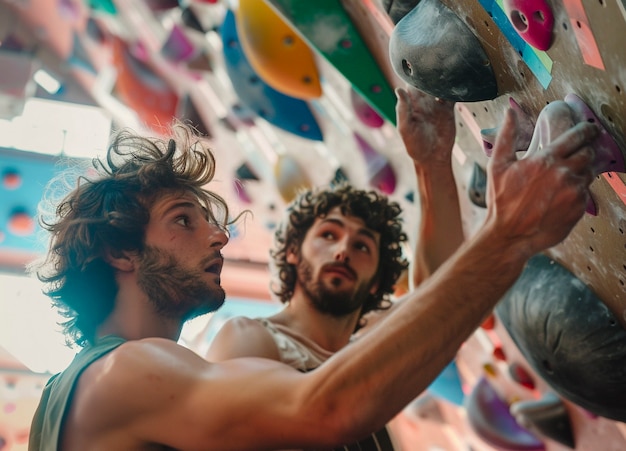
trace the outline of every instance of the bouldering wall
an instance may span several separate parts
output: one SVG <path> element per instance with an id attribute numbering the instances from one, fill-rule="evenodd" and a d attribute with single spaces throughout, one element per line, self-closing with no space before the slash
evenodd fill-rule
<path id="1" fill-rule="evenodd" d="M 506 108 L 515 108 L 523 129 L 518 153 L 540 151 L 540 143 L 557 132 L 551 127 L 555 113 L 571 111 L 576 120 L 592 120 L 603 128 L 591 201 L 582 220 L 564 242 L 535 258 L 495 312 L 466 343 L 438 379 L 392 423 L 402 449 L 489 450 L 497 449 L 616 450 L 626 449 L 622 386 L 626 386 L 623 339 L 626 328 L 626 176 L 624 172 L 626 91 L 626 11 L 624 0 L 314 0 L 237 0 L 226 1 L 82 0 L 13 2 L 0 0 L 0 118 L 18 117 L 31 97 L 103 108 L 114 125 L 158 134 L 174 115 L 195 125 L 215 150 L 219 164 L 216 188 L 236 210 L 251 209 L 255 218 L 231 233 L 224 282 L 231 294 L 268 301 L 267 249 L 284 206 L 300 187 L 346 180 L 387 193 L 406 210 L 406 229 L 414 239 L 416 215 L 414 174 L 395 130 L 395 87 L 410 83 L 433 95 L 456 100 L 457 136 L 453 157 L 466 235 L 475 233 L 485 214 L 486 166 Z M 6 146 L 0 148 L 0 268 L 16 272 L 42 251 L 34 214 L 44 185 L 51 176 L 60 155 L 43 156 Z M 31 78 L 40 67 L 57 77 L 63 86 L 57 93 L 45 93 Z M 11 428 L 23 437 L 23 421 Z"/>
<path id="2" fill-rule="evenodd" d="M 563 243 L 532 259 L 522 276 L 499 304 L 488 328 L 477 332 L 475 354 L 460 351 L 470 366 L 476 365 L 481 349 L 492 349 L 491 362 L 485 363 L 466 404 L 469 421 L 482 438 L 493 446 L 508 449 L 536 449 L 539 445 L 524 437 L 516 427 L 523 426 L 550 443 L 581 450 L 595 443 L 603 449 L 618 449 L 624 446 L 624 406 L 626 326 L 626 170 L 624 166 L 624 116 L 626 109 L 624 94 L 626 51 L 620 43 L 625 39 L 626 12 L 622 1 L 487 1 L 467 2 L 424 0 L 408 2 L 384 1 L 382 6 L 394 24 L 389 41 L 390 62 L 396 74 L 405 82 L 437 96 L 457 101 L 457 143 L 464 155 L 456 160 L 466 229 L 469 234 L 479 226 L 485 204 L 485 171 L 500 122 L 507 107 L 516 109 L 525 137 L 518 141 L 520 158 L 527 152 L 541 151 L 537 141 L 554 139 L 555 111 L 563 109 L 578 119 L 597 123 L 603 131 L 594 144 L 596 150 L 595 175 L 586 214 Z M 535 399 L 521 404 L 506 381 L 507 377 L 534 392 Z M 611 438 L 598 438 L 599 432 L 610 430 L 616 428 Z M 502 411 L 493 403 L 494 397 L 506 400 Z M 509 414 L 509 425 L 502 419 Z M 506 378 L 500 373 L 506 367 Z"/>
<path id="3" fill-rule="evenodd" d="M 622 45 L 626 19 L 623 2 L 540 1 L 524 2 L 514 0 L 473 2 L 437 0 L 372 2 L 343 0 L 342 4 L 353 20 L 380 65 L 391 69 L 390 85 L 410 84 L 432 95 L 457 101 L 457 146 L 454 163 L 462 202 L 465 231 L 470 236 L 481 224 L 485 207 L 486 169 L 500 122 L 507 108 L 515 108 L 522 130 L 518 145 L 519 156 L 536 151 L 563 131 L 554 128 L 560 114 L 572 115 L 574 122 L 594 121 L 603 131 L 593 144 L 596 152 L 591 198 L 584 217 L 564 242 L 532 259 L 521 278 L 504 297 L 495 313 L 462 349 L 456 362 L 465 384 L 464 422 L 440 410 L 433 416 L 432 403 L 417 401 L 411 408 L 419 418 L 462 428 L 470 424 L 472 446 L 489 446 L 499 449 L 588 449 L 593 445 L 616 450 L 626 446 L 626 432 L 622 398 L 626 384 L 625 358 L 626 310 L 626 184 L 624 122 L 620 119 L 626 112 L 623 64 L 626 52 Z M 293 26 L 303 26 L 302 35 L 317 49 L 311 16 L 305 25 L 294 1 L 268 0 Z M 430 439 L 413 430 L 413 439 L 404 444 L 411 449 L 422 449 Z"/>

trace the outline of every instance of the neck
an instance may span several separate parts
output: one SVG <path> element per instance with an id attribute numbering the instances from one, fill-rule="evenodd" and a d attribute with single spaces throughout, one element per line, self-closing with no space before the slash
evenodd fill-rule
<path id="1" fill-rule="evenodd" d="M 314 307 L 308 298 L 304 298 L 295 293 L 287 306 L 277 314 L 271 317 L 272 321 L 284 325 L 314 341 L 320 346 L 328 351 L 335 352 L 342 348 L 348 344 L 358 321 L 360 314 L 360 309 L 354 312 L 340 317 L 333 316 L 329 314 L 321 312 Z"/>
<path id="2" fill-rule="evenodd" d="M 177 341 L 180 335 L 183 323 L 180 319 L 165 318 L 156 311 L 154 307 L 144 293 L 137 289 L 131 290 L 120 288 L 115 301 L 115 307 L 113 311 L 99 328 L 96 336 L 114 335 L 119 336 L 127 340 L 137 340 L 154 337 L 170 339 Z"/>

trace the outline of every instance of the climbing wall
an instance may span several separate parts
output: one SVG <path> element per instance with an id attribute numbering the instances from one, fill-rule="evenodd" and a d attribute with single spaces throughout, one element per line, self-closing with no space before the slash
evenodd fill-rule
<path id="1" fill-rule="evenodd" d="M 586 214 L 563 243 L 532 259 L 524 273 L 499 304 L 495 312 L 458 353 L 457 364 L 465 395 L 460 411 L 448 408 L 433 414 L 432 403 L 415 403 L 404 414 L 417 416 L 432 426 L 433 422 L 466 434 L 465 442 L 439 438 L 444 447 L 466 446 L 502 449 L 624 449 L 626 442 L 624 387 L 626 383 L 626 190 L 624 125 L 626 79 L 624 74 L 626 15 L 622 1 L 475 1 L 424 0 L 420 1 L 342 2 L 368 27 L 377 22 L 385 30 L 391 20 L 391 31 L 378 37 L 374 47 L 388 52 L 390 66 L 402 81 L 437 96 L 457 101 L 457 150 L 454 161 L 467 236 L 473 234 L 480 225 L 485 211 L 486 170 L 493 144 L 506 109 L 516 109 L 524 137 L 517 150 L 520 158 L 527 152 L 540 151 L 538 126 L 550 131 L 559 108 L 574 112 L 577 121 L 587 120 L 601 126 L 601 137 L 593 143 L 597 153 L 594 169 L 596 174 Z M 402 432 L 425 444 L 418 428 L 403 427 Z"/>
<path id="2" fill-rule="evenodd" d="M 457 137 L 453 160 L 467 237 L 479 228 L 485 213 L 486 166 L 506 108 L 515 108 L 522 127 L 519 155 L 538 150 L 537 123 L 549 129 L 558 111 L 571 109 L 576 120 L 592 120 L 602 127 L 592 199 L 582 220 L 563 243 L 536 257 L 490 318 L 462 347 L 457 356 L 428 389 L 391 423 L 403 450 L 617 450 L 626 449 L 625 402 L 626 255 L 625 94 L 626 10 L 623 0 L 315 0 L 161 1 L 143 0 L 33 1 L 0 3 L 1 117 L 15 117 L 35 90 L 30 76 L 42 66 L 64 82 L 58 94 L 47 94 L 37 87 L 36 97 L 98 106 L 109 113 L 115 125 L 158 134 L 174 115 L 195 125 L 214 149 L 219 164 L 215 187 L 237 211 L 250 208 L 255 218 L 231 233 L 224 282 L 229 294 L 268 301 L 267 249 L 284 206 L 300 187 L 345 181 L 388 194 L 407 211 L 405 227 L 413 240 L 416 227 L 414 174 L 395 129 L 395 87 L 409 83 L 429 93 L 456 101 Z M 5 148 L 0 149 L 0 267 L 16 271 L 42 251 L 34 215 L 44 185 L 52 175 L 58 159 Z M 22 442 L 27 425 L 21 423 L 11 426 Z M 5 402 L 4 414 L 11 414 L 15 406 Z"/>
<path id="3" fill-rule="evenodd" d="M 0 253 L 0 267 L 20 267 L 43 253 L 46 243 L 42 240 L 41 229 L 36 219 L 38 208 L 38 202 L 41 198 L 46 184 L 53 178 L 55 171 L 67 163 L 57 157 L 37 154 L 29 152 L 19 152 L 13 149 L 0 148 L 0 175 L 1 179 L 0 194 L 0 242 L 2 249 Z"/>
<path id="4" fill-rule="evenodd" d="M 626 205 L 626 189 L 623 165 L 626 125 L 620 118 L 626 113 L 626 98 L 623 92 L 626 82 L 623 63 L 626 59 L 626 50 L 620 43 L 625 37 L 626 18 L 622 1 L 585 1 L 584 8 L 581 1 L 561 2 L 541 2 L 554 17 L 550 43 L 546 51 L 536 49 L 519 35 L 500 3 L 495 1 L 467 2 L 444 2 L 463 20 L 479 39 L 488 56 L 498 83 L 498 98 L 485 101 L 458 105 L 463 126 L 469 129 L 476 142 L 470 142 L 471 137 L 467 136 L 468 145 L 462 145 L 470 159 L 485 167 L 488 159 L 483 153 L 480 131 L 498 126 L 503 114 L 511 99 L 515 100 L 530 119 L 535 121 L 544 107 L 551 102 L 564 99 L 568 94 L 576 94 L 593 110 L 599 121 L 619 146 L 622 161 L 621 172 L 603 172 L 591 186 L 592 197 L 596 208 L 595 214 L 587 214 L 563 244 L 549 251 L 550 255 L 568 268 L 603 300 L 622 324 L 626 326 Z"/>
<path id="5" fill-rule="evenodd" d="M 461 198 L 466 235 L 471 236 L 481 224 L 485 211 L 486 169 L 505 109 L 514 108 L 519 119 L 518 156 L 537 151 L 560 133 L 554 126 L 563 114 L 572 115 L 573 122 L 592 121 L 602 129 L 594 144 L 596 152 L 591 198 L 583 218 L 564 242 L 531 260 L 519 280 L 502 299 L 496 311 L 460 350 L 451 379 L 442 373 L 429 390 L 392 423 L 405 449 L 468 449 L 623 449 L 626 445 L 626 403 L 624 387 L 626 383 L 626 170 L 624 164 L 624 87 L 626 80 L 623 69 L 626 16 L 623 2 L 595 1 L 505 1 L 485 0 L 470 2 L 442 0 L 326 2 L 319 8 L 285 0 L 268 0 L 282 16 L 300 30 L 302 36 L 352 82 L 361 81 L 368 70 L 342 70 L 340 52 L 320 36 L 319 22 L 332 22 L 331 3 L 342 5 L 392 87 L 408 83 L 431 94 L 457 102 L 457 145 L 453 161 Z M 382 112 L 382 101 L 368 100 Z M 347 38 L 337 35 L 335 42 L 341 44 Z"/>

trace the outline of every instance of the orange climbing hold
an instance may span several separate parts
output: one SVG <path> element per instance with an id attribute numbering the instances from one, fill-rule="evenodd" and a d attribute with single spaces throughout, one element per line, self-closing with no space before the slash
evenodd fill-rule
<path id="1" fill-rule="evenodd" d="M 265 2 L 260 0 L 240 0 L 238 9 L 235 13 L 240 42 L 250 64 L 261 78 L 269 85 L 278 91 L 290 96 L 302 99 L 313 99 L 321 97 L 322 91 L 319 74 L 314 54 L 308 45 L 288 23 Z"/>

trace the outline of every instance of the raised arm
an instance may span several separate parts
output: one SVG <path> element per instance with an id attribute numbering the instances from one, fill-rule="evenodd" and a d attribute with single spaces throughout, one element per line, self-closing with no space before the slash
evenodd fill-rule
<path id="1" fill-rule="evenodd" d="M 68 421 L 84 416 L 84 412 L 98 411 L 97 424 L 87 424 L 85 430 L 97 429 L 112 437 L 119 436 L 119 429 L 126 429 L 135 442 L 115 449 L 128 449 L 139 443 L 163 444 L 178 449 L 256 450 L 330 446 L 354 441 L 380 428 L 430 384 L 517 277 L 530 256 L 563 240 L 585 211 L 593 152 L 585 145 L 598 131 L 592 124 L 582 123 L 563 134 L 539 153 L 517 162 L 514 151 L 515 123 L 514 112 L 509 112 L 497 141 L 489 168 L 489 205 L 484 226 L 400 305 L 385 318 L 373 326 L 376 330 L 344 348 L 313 372 L 300 373 L 269 359 L 236 359 L 217 364 L 208 363 L 201 357 L 166 340 L 154 339 L 125 344 L 88 368 L 77 390 L 95 390 L 86 396 L 83 391 Z"/>
<path id="2" fill-rule="evenodd" d="M 412 264 L 412 286 L 417 286 L 433 273 L 439 266 L 451 256 L 464 240 L 458 195 L 451 160 L 456 133 L 454 109 L 454 102 L 437 99 L 412 87 L 395 89 L 398 99 L 396 110 L 398 129 L 408 154 L 413 160 L 417 181 L 417 188 L 420 208 L 418 232 L 415 245 L 415 252 Z"/>

